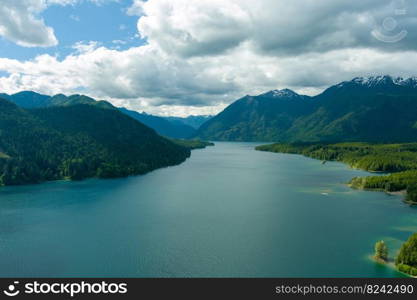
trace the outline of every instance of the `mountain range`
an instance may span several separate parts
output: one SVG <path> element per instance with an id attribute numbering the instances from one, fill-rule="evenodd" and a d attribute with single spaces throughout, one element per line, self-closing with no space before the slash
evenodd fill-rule
<path id="1" fill-rule="evenodd" d="M 188 125 L 181 122 L 172 122 L 163 117 L 156 116 L 144 113 L 140 113 L 136 111 L 125 109 L 127 108 L 118 108 L 121 112 L 141 122 L 151 128 L 157 131 L 160 135 L 172 138 L 176 138 L 183 139 L 189 138 L 195 135 L 196 129 Z"/>
<path id="2" fill-rule="evenodd" d="M 233 103 L 216 116 L 204 123 L 195 134 L 200 138 L 210 140 L 233 141 L 300 142 L 315 142 L 320 141 L 331 142 L 354 141 L 379 142 L 405 142 L 417 140 L 417 78 L 408 78 L 387 76 L 360 77 L 334 85 L 315 97 L 300 95 L 289 89 L 275 90 L 256 96 L 246 96 Z"/>
<path id="3" fill-rule="evenodd" d="M 333 85 L 317 96 L 305 96 L 288 89 L 274 90 L 255 96 L 246 96 L 234 102 L 216 116 L 191 116 L 187 118 L 153 116 L 122 108 L 117 108 L 105 101 L 98 101 L 83 95 L 66 96 L 61 94 L 50 97 L 32 92 L 22 92 L 12 95 L 0 94 L 0 97 L 13 102 L 23 108 L 33 109 L 70 106 L 78 104 L 86 104 L 119 111 L 154 129 L 159 135 L 175 138 L 186 138 L 195 137 L 205 140 L 235 141 L 290 142 L 349 142 L 354 141 L 377 142 L 408 142 L 417 140 L 417 77 L 405 78 L 386 76 L 359 77 Z"/>
<path id="4" fill-rule="evenodd" d="M 76 95 L 67 96 L 60 94 L 53 96 L 42 95 L 31 91 L 24 91 L 12 95 L 4 94 L 0 94 L 0 98 L 8 100 L 23 108 L 29 109 L 50 107 L 57 106 L 67 106 L 79 104 L 83 104 L 94 105 L 103 108 L 109 108 L 118 109 L 123 113 L 137 120 L 156 131 L 160 135 L 172 138 L 178 138 L 180 139 L 189 138 L 195 135 L 196 131 L 201 124 L 210 118 L 210 116 L 190 116 L 185 118 L 173 117 L 161 117 L 135 111 L 124 108 L 116 108 L 110 103 L 104 100 L 96 101 L 95 99 L 82 95 L 74 94 Z"/>
<path id="5" fill-rule="evenodd" d="M 192 127 L 197 130 L 198 130 L 200 126 L 209 120 L 214 116 L 210 115 L 189 115 L 191 116 L 183 117 L 164 117 L 164 119 L 166 119 L 171 122 L 175 123 L 184 124 Z"/>

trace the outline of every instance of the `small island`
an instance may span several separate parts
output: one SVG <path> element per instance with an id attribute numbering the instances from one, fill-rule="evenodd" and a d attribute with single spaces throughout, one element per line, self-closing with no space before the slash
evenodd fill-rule
<path id="1" fill-rule="evenodd" d="M 388 264 L 394 266 L 398 271 L 413 277 L 417 277 L 417 233 L 414 233 L 401 247 L 392 264 L 390 260 L 388 248 L 384 241 L 380 241 L 376 242 L 375 247 L 375 253 L 373 259 L 377 262 L 383 264 Z"/>
<path id="2" fill-rule="evenodd" d="M 388 248 L 385 242 L 382 240 L 383 241 L 378 241 L 375 245 L 375 252 L 374 259 L 378 262 L 383 263 L 387 263 L 388 261 Z"/>

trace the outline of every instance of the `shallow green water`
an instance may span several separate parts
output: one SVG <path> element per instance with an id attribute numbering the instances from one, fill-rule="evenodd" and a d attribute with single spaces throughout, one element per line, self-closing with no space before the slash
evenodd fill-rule
<path id="1" fill-rule="evenodd" d="M 393 252 L 413 232 L 417 232 L 417 210 L 402 203 L 400 198 L 376 192 L 355 191 L 344 185 L 349 179 L 367 173 L 349 169 L 341 163 L 322 164 L 318 161 L 294 155 L 277 154 L 253 151 L 255 144 L 239 143 L 217 143 L 216 147 L 195 151 L 187 162 L 179 166 L 158 170 L 144 176 L 113 180 L 90 180 L 79 182 L 58 182 L 22 187 L 0 188 L 0 276 L 30 276 L 171 277 L 231 277 L 324 277 L 376 277 L 399 276 L 396 272 L 369 260 L 375 241 L 385 239 Z"/>

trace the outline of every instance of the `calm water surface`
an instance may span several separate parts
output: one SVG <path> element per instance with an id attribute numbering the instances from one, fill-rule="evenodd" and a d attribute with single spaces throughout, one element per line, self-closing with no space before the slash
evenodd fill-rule
<path id="1" fill-rule="evenodd" d="M 194 151 L 190 160 L 179 166 L 158 170 L 144 176 L 113 180 L 88 180 L 80 182 L 56 182 L 39 185 L 0 188 L 0 276 L 14 277 L 21 276 L 62 277 L 68 276 L 99 277 L 283 277 L 341 277 L 379 277 L 400 276 L 394 270 L 374 263 L 369 257 L 377 240 L 384 239 L 394 253 L 410 233 L 417 232 L 417 210 L 402 203 L 400 197 L 387 195 L 383 193 L 352 190 L 343 184 L 353 177 L 368 175 L 364 172 L 350 169 L 339 163 L 322 164 L 318 161 L 294 155 L 277 154 L 253 151 L 254 143 L 217 143 L 216 147 Z"/>

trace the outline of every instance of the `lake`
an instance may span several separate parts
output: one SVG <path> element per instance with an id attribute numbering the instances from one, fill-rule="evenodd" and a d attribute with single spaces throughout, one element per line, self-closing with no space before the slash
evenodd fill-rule
<path id="1" fill-rule="evenodd" d="M 394 254 L 402 242 L 417 230 L 417 210 L 404 204 L 399 196 L 390 196 L 384 193 L 352 190 L 344 184 L 355 176 L 364 176 L 370 173 L 350 169 L 344 164 L 332 162 L 326 163 L 296 155 L 278 154 L 254 151 L 255 143 L 217 143 L 215 147 L 193 151 L 191 158 L 181 165 L 158 170 L 143 176 L 111 180 L 94 179 L 76 182 L 52 182 L 39 185 L 0 188 L 0 277 L 258 277 L 390 277 L 401 275 L 390 268 L 375 263 L 370 259 L 375 241 L 384 239 Z"/>

